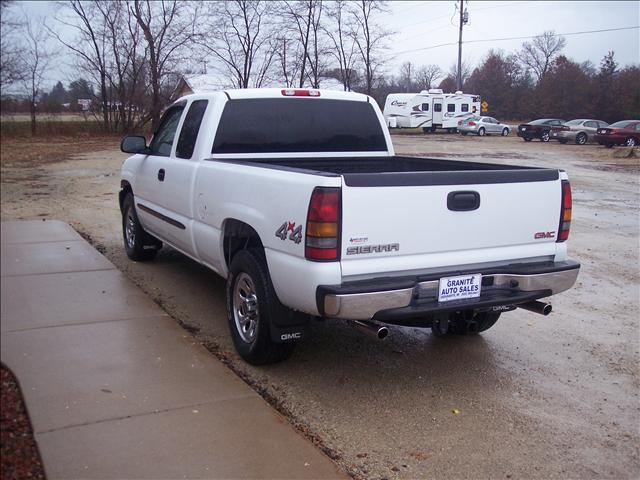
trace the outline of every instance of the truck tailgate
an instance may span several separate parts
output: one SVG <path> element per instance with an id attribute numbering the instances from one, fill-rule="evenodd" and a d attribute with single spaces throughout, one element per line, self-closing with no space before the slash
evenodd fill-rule
<path id="1" fill-rule="evenodd" d="M 343 174 L 341 264 L 343 277 L 364 278 L 371 276 L 398 275 L 441 268 L 517 260 L 548 260 L 555 255 L 561 205 L 561 183 L 558 170 L 544 169 L 521 170 L 381 173 L 373 174 Z"/>

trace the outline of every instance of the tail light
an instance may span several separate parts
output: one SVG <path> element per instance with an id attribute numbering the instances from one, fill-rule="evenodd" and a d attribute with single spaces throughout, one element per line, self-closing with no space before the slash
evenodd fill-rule
<path id="1" fill-rule="evenodd" d="M 563 126 L 562 125 L 561 130 L 565 131 L 569 131 L 570 129 L 571 128 L 567 126 Z"/>
<path id="2" fill-rule="evenodd" d="M 566 241 L 569 237 L 572 214 L 572 193 L 570 184 L 568 180 L 562 180 L 561 183 L 562 187 L 561 208 L 560 218 L 557 241 L 560 242 Z"/>
<path id="3" fill-rule="evenodd" d="M 307 218 L 305 245 L 305 259 L 316 261 L 339 261 L 340 253 L 341 192 L 340 188 L 326 187 L 316 187 L 311 196 Z"/>
<path id="4" fill-rule="evenodd" d="M 321 92 L 317 90 L 301 89 L 282 89 L 280 93 L 284 96 L 294 96 L 315 97 L 319 97 Z"/>
<path id="5" fill-rule="evenodd" d="M 471 121 L 467 124 L 470 126 L 474 126 L 477 124 L 473 121 Z"/>

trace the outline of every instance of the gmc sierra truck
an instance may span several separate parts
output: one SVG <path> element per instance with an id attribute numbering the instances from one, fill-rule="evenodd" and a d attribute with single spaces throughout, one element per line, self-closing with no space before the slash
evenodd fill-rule
<path id="1" fill-rule="evenodd" d="M 521 308 L 548 315 L 552 305 L 538 301 L 571 288 L 581 266 L 567 257 L 572 200 L 568 176 L 563 170 L 396 156 L 382 113 L 370 97 L 357 93 L 304 89 L 245 89 L 184 96 L 167 108 L 149 145 L 143 136 L 126 136 L 120 149 L 133 155 L 123 163 L 120 196 L 124 242 L 127 255 L 137 261 L 152 259 L 165 243 L 226 278 L 228 323 L 235 348 L 248 363 L 261 364 L 283 360 L 291 355 L 295 343 L 304 338 L 309 319 L 339 318 L 381 338 L 387 335 L 387 324 L 431 328 L 434 335 L 477 334 L 493 326 L 501 313 Z"/>

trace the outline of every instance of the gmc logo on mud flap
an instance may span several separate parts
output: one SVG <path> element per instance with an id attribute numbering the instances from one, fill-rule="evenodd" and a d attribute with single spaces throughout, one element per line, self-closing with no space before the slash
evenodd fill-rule
<path id="1" fill-rule="evenodd" d="M 534 235 L 534 239 L 536 239 L 555 238 L 555 231 L 550 231 L 548 232 L 536 232 Z"/>
<path id="2" fill-rule="evenodd" d="M 292 333 L 286 333 L 281 335 L 280 338 L 283 341 L 293 340 L 297 340 L 301 338 L 301 333 L 299 332 L 296 332 Z"/>

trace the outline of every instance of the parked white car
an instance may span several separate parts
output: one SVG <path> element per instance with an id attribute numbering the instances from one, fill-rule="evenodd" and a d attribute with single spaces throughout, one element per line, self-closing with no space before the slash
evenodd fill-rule
<path id="1" fill-rule="evenodd" d="M 565 170 L 396 156 L 383 115 L 372 98 L 356 93 L 300 89 L 247 89 L 188 95 L 168 107 L 148 147 L 143 136 L 125 136 L 121 150 L 134 154 L 123 163 L 120 195 L 125 253 L 134 261 L 151 260 L 165 243 L 226 278 L 228 324 L 236 349 L 247 362 L 259 364 L 283 360 L 292 353 L 294 344 L 306 335 L 306 325 L 312 317 L 339 318 L 381 338 L 387 334 L 386 323 L 431 328 L 435 334 L 476 334 L 490 328 L 502 313 L 519 307 L 547 315 L 551 306 L 538 300 L 571 288 L 581 266 L 568 258 L 566 245 L 571 221 L 571 190 Z"/>
<path id="2" fill-rule="evenodd" d="M 492 117 L 484 116 L 474 116 L 458 121 L 458 130 L 462 135 L 475 134 L 479 136 L 492 135 L 497 135 L 508 136 L 511 130 L 511 126 L 501 123 Z"/>

